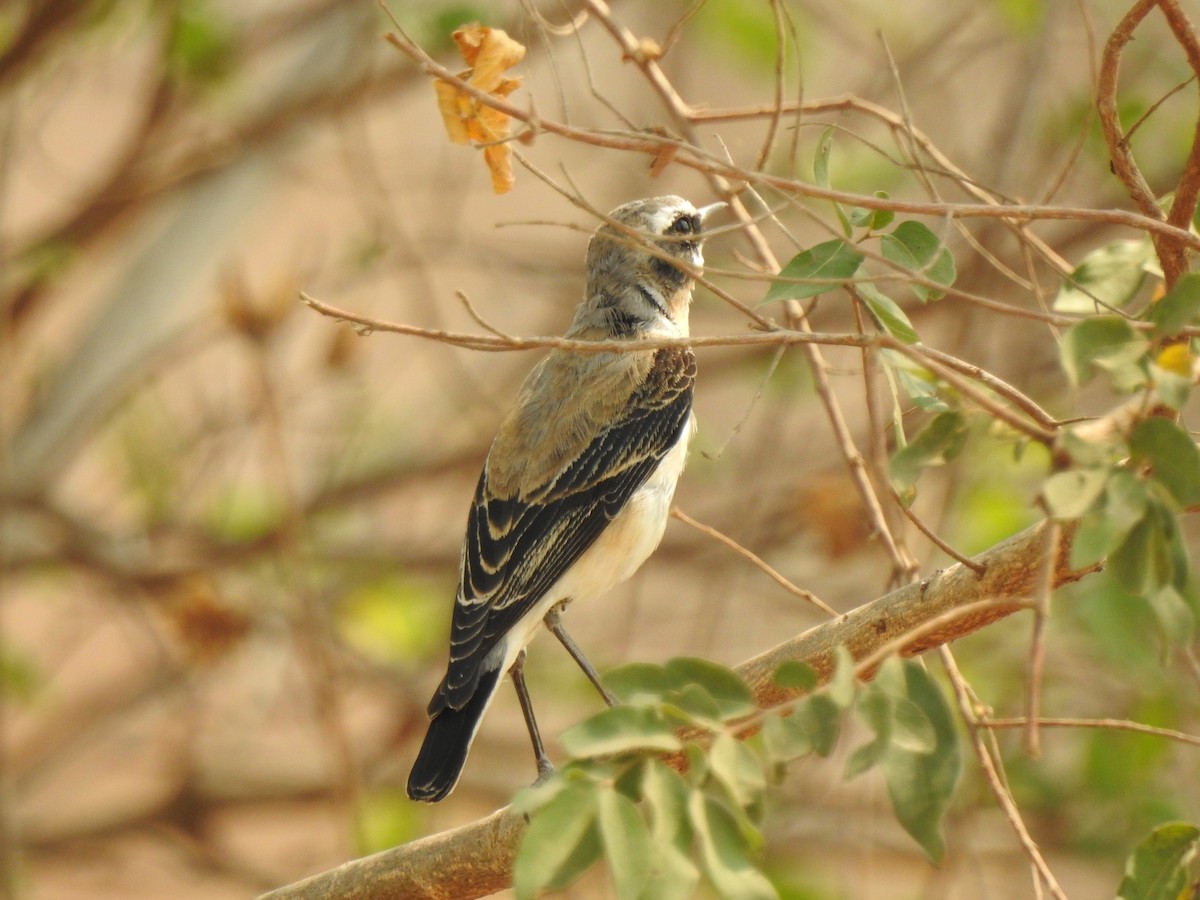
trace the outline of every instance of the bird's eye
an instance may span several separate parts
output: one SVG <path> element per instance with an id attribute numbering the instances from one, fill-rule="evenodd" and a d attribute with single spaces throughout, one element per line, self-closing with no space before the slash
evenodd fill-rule
<path id="1" fill-rule="evenodd" d="M 699 228 L 698 217 L 686 214 L 680 214 L 672 223 L 667 230 L 667 234 L 682 235 L 692 234 L 698 232 Z"/>

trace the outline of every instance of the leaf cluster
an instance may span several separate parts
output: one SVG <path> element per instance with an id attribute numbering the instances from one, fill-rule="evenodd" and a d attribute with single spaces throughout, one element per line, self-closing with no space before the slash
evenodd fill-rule
<path id="1" fill-rule="evenodd" d="M 513 807 L 531 817 L 513 869 L 517 897 L 532 897 L 547 889 L 565 889 L 603 857 L 618 898 L 691 897 L 702 881 L 721 897 L 772 898 L 779 894 L 762 869 L 762 825 L 768 785 L 780 781 L 789 766 L 808 755 L 829 756 L 836 748 L 847 714 L 862 720 L 873 737 L 849 755 L 847 778 L 877 767 L 883 775 L 898 820 L 934 860 L 944 852 L 941 825 L 962 765 L 951 713 L 939 688 L 919 663 L 889 659 L 871 684 L 858 683 L 850 654 L 842 649 L 834 679 L 817 691 L 814 672 L 800 663 L 786 664 L 775 675 L 782 685 L 809 691 L 801 699 L 765 714 L 755 707 L 750 689 L 735 672 L 702 659 L 675 659 L 663 665 L 633 664 L 611 672 L 606 681 L 621 703 L 571 728 L 561 739 L 572 760 L 548 781 L 518 794 Z"/>

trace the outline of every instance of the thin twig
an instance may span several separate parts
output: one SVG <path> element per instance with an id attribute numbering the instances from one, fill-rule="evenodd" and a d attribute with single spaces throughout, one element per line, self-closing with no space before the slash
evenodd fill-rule
<path id="1" fill-rule="evenodd" d="M 1128 720 L 1104 718 L 1047 717 L 1043 716 L 1038 718 L 1039 727 L 1085 728 L 1131 731 L 1161 737 L 1182 743 L 1200 747 L 1200 736 L 1190 734 L 1176 730 L 1154 726 Z M 1005 718 L 981 718 L 976 721 L 979 727 L 997 729 L 1028 728 L 1028 716 Z"/>
<path id="2" fill-rule="evenodd" d="M 892 496 L 903 513 L 922 534 L 944 552 L 955 560 L 971 569 L 978 575 L 982 576 L 986 570 L 983 566 L 957 551 L 942 539 L 919 518 L 901 499 L 898 493 L 893 490 Z"/>
<path id="3" fill-rule="evenodd" d="M 1000 775 L 998 766 L 983 740 L 973 707 L 967 694 L 966 681 L 959 670 L 952 654 L 948 648 L 942 646 L 939 651 L 942 662 L 949 676 L 961 715 L 968 728 L 968 734 L 986 780 L 1028 858 L 1052 895 L 1059 900 L 1068 900 L 1061 888 L 1024 823 L 1020 811 Z"/>
<path id="4" fill-rule="evenodd" d="M 672 507 L 671 516 L 725 545 L 759 569 L 791 594 L 815 606 L 830 617 L 835 617 L 839 614 L 814 594 L 797 586 L 771 566 L 763 559 L 733 539 L 716 529 L 692 518 L 677 507 Z"/>

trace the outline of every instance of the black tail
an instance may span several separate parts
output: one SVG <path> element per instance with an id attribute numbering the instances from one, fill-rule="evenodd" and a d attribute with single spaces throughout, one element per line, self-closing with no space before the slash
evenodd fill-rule
<path id="1" fill-rule="evenodd" d="M 406 791 L 411 799 L 432 802 L 440 801 L 450 793 L 458 781 L 479 724 L 499 681 L 500 673 L 498 669 L 483 672 L 472 696 L 461 709 L 444 708 L 434 715 L 409 777 Z"/>

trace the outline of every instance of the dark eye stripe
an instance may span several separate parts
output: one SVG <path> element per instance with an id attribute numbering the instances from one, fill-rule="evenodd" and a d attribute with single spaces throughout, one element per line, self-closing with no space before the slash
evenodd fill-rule
<path id="1" fill-rule="evenodd" d="M 668 234 L 679 235 L 684 235 L 698 233 L 700 229 L 700 223 L 698 215 L 679 214 L 666 231 Z"/>

